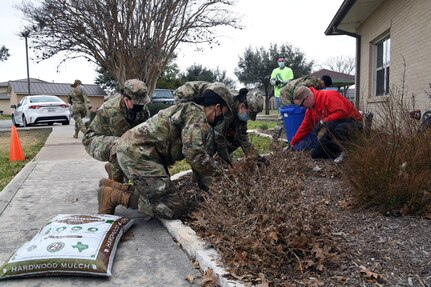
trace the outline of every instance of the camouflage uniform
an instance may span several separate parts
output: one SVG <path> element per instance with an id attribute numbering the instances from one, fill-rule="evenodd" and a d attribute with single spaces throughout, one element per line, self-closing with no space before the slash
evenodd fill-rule
<path id="1" fill-rule="evenodd" d="M 129 80 L 125 82 L 125 87 L 122 92 L 130 96 L 135 103 L 144 105 L 144 109 L 139 112 L 133 112 L 126 107 L 123 96 L 118 96 L 107 101 L 99 108 L 94 118 L 91 122 L 82 140 L 84 146 L 88 154 L 94 158 L 101 161 L 108 161 L 111 165 L 113 180 L 122 183 L 124 175 L 116 159 L 115 147 L 119 138 L 128 130 L 147 120 L 151 116 L 145 104 L 150 103 L 150 99 L 147 93 L 147 88 L 144 82 L 137 80 Z"/>
<path id="2" fill-rule="evenodd" d="M 113 179 L 118 182 L 123 182 L 123 173 L 117 162 L 114 148 L 119 138 L 128 130 L 147 120 L 150 116 L 148 109 L 145 106 L 144 110 L 138 113 L 134 113 L 125 106 L 122 96 L 118 96 L 106 102 L 100 107 L 85 134 L 82 141 L 87 153 L 94 158 L 101 161 L 107 161 L 111 163 Z"/>
<path id="3" fill-rule="evenodd" d="M 292 80 L 280 90 L 280 107 L 288 106 L 293 104 L 293 97 L 295 89 L 300 86 L 312 87 L 316 89 L 321 89 L 321 79 L 309 75 L 303 77 Z M 281 114 L 278 119 L 277 125 L 274 129 L 273 138 L 278 139 L 284 130 L 284 125 L 282 117 L 281 118 Z"/>
<path id="4" fill-rule="evenodd" d="M 223 123 L 214 127 L 214 132 L 209 134 L 215 138 L 213 140 L 209 138 L 207 149 L 212 156 L 216 153 L 226 162 L 231 164 L 232 160 L 231 154 L 237 149 L 241 147 L 245 155 L 258 154 L 250 142 L 247 130 L 247 122 L 239 119 L 237 115 L 238 107 L 240 103 L 235 100 L 233 108 L 234 112 L 231 116 L 226 116 Z M 247 95 L 247 103 L 251 120 L 256 120 L 256 114 L 263 110 L 263 97 L 262 93 L 258 91 L 254 91 Z M 239 94 L 235 91 L 230 91 L 234 96 Z"/>
<path id="5" fill-rule="evenodd" d="M 78 92 L 75 88 L 71 90 L 68 96 L 68 103 L 72 105 L 72 116 L 75 121 L 75 138 L 81 130 L 84 134 L 86 130 L 84 123 L 81 119 L 86 116 L 87 112 L 90 107 L 90 101 L 85 91 L 84 92 L 81 86 Z"/>
<path id="6" fill-rule="evenodd" d="M 168 167 L 177 161 L 185 158 L 195 172 L 208 185 L 211 179 L 217 172 L 217 167 L 215 163 L 206 151 L 205 146 L 208 130 L 208 121 L 203 107 L 192 102 L 176 104 L 161 111 L 147 121 L 126 132 L 118 141 L 117 150 L 117 159 L 122 169 L 134 186 L 139 195 L 138 209 L 145 214 L 165 218 L 176 218 L 182 215 L 186 210 L 187 204 L 176 190 L 171 182 Z"/>

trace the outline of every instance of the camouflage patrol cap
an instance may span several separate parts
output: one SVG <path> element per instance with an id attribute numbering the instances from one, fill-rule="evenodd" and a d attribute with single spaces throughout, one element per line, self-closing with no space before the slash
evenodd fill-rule
<path id="1" fill-rule="evenodd" d="M 76 86 L 81 85 L 82 85 L 82 82 L 81 81 L 77 79 L 77 81 L 76 79 L 72 85 L 71 83 L 71 87 L 75 88 Z"/>
<path id="2" fill-rule="evenodd" d="M 194 97 L 198 96 L 201 92 L 202 91 L 206 89 L 206 86 L 210 84 L 209 82 L 201 81 L 192 81 L 184 83 L 182 86 L 179 87 L 173 92 L 175 100 L 176 103 L 187 102 L 188 102 L 192 101 Z"/>
<path id="3" fill-rule="evenodd" d="M 211 90 L 220 96 L 226 103 L 230 111 L 232 111 L 234 102 L 234 97 L 231 93 L 229 89 L 222 83 L 218 82 L 214 82 L 216 83 L 209 84 L 206 88 Z"/>
<path id="4" fill-rule="evenodd" d="M 257 113 L 260 113 L 263 109 L 263 105 L 264 99 L 263 94 L 259 91 L 254 91 L 247 94 L 247 104 L 249 112 L 250 119 L 254 121 L 255 120 L 256 120 Z"/>
<path id="5" fill-rule="evenodd" d="M 124 87 L 122 90 L 122 94 L 127 96 L 137 105 L 144 105 L 150 102 L 150 98 L 148 95 L 147 91 L 147 87 L 144 82 L 141 81 L 136 79 L 130 79 L 125 82 Z"/>

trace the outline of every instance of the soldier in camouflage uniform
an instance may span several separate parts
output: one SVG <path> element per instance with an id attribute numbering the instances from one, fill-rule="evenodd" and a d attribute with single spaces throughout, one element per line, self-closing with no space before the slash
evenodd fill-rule
<path id="1" fill-rule="evenodd" d="M 280 90 L 280 107 L 282 107 L 294 104 L 293 101 L 293 97 L 295 89 L 300 86 L 312 87 L 318 90 L 326 87 L 324 82 L 320 79 L 309 75 L 303 77 L 292 80 Z M 274 129 L 273 137 L 274 141 L 278 139 L 284 130 L 284 124 L 282 118 L 280 114 L 276 127 Z"/>
<path id="2" fill-rule="evenodd" d="M 72 89 L 68 96 L 68 103 L 72 105 L 72 116 L 75 121 L 75 134 L 72 136 L 77 139 L 79 131 L 81 131 L 85 134 L 86 129 L 82 119 L 86 116 L 88 110 L 92 109 L 88 96 L 84 90 L 81 87 L 82 84 L 80 80 L 75 80 L 73 84 L 71 84 Z"/>
<path id="3" fill-rule="evenodd" d="M 259 155 L 250 142 L 247 132 L 247 119 L 256 120 L 256 114 L 263 110 L 263 97 L 261 93 L 257 91 L 252 93 L 247 96 L 248 89 L 241 89 L 242 94 L 234 90 L 230 91 L 230 99 L 233 103 L 233 107 L 232 112 L 224 114 L 224 121 L 220 124 L 209 130 L 207 144 L 207 150 L 209 154 L 213 156 L 217 153 L 219 157 L 229 164 L 232 162 L 231 153 L 241 146 L 246 155 L 256 155 L 259 161 L 267 163 L 267 160 Z M 203 81 L 192 81 L 184 84 L 173 92 L 177 102 L 184 102 L 191 101 L 193 97 L 202 94 L 206 87 L 213 84 Z M 220 83 L 213 83 L 215 84 L 223 85 Z"/>
<path id="4" fill-rule="evenodd" d="M 132 79 L 126 81 L 120 95 L 105 102 L 98 110 L 95 117 L 91 122 L 82 140 L 84 147 L 89 155 L 98 160 L 108 162 L 106 168 L 108 172 L 111 171 L 110 179 L 122 183 L 124 175 L 116 159 L 116 145 L 120 137 L 128 130 L 149 119 L 150 114 L 145 104 L 150 103 L 150 98 L 147 93 L 147 88 L 144 82 L 136 79 Z"/>
<path id="5" fill-rule="evenodd" d="M 98 189 L 99 213 L 113 214 L 117 205 L 134 208 L 150 217 L 177 218 L 186 212 L 187 205 L 170 180 L 168 166 L 179 160 L 185 159 L 191 165 L 193 170 L 203 181 L 208 186 L 212 177 L 218 173 L 218 167 L 206 150 L 205 145 L 209 125 L 214 125 L 223 120 L 223 116 L 231 107 L 227 104 L 229 91 L 226 87 L 212 84 L 207 86 L 202 95 L 194 98 L 193 102 L 178 103 L 161 111 L 147 121 L 126 132 L 118 141 L 117 152 L 117 159 L 122 169 L 135 188 L 135 194 L 122 190 L 110 187 L 102 187 Z"/>
<path id="6" fill-rule="evenodd" d="M 234 97 L 233 112 L 232 116 L 226 117 L 223 123 L 214 127 L 214 141 L 209 140 L 208 142 L 214 146 L 212 147 L 207 147 L 210 154 L 217 153 L 219 157 L 223 159 L 226 163 L 231 164 L 232 162 L 232 158 L 231 154 L 237 149 L 241 147 L 246 156 L 255 156 L 259 162 L 263 163 L 266 165 L 269 163 L 267 159 L 259 155 L 257 151 L 250 142 L 247 130 L 247 124 L 248 120 L 256 120 L 257 113 L 261 112 L 263 109 L 263 96 L 261 92 L 255 91 L 248 93 L 248 89 L 244 88 L 239 91 L 240 92 L 232 91 L 231 92 Z"/>

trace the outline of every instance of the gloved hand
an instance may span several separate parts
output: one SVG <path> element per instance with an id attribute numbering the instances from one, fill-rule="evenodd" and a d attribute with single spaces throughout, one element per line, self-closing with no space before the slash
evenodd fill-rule
<path id="1" fill-rule="evenodd" d="M 294 146 L 293 146 L 288 142 L 286 147 L 283 148 L 283 152 L 288 152 L 296 150 L 294 148 Z"/>
<path id="2" fill-rule="evenodd" d="M 270 161 L 268 159 L 263 156 L 259 155 L 258 155 L 257 159 L 257 163 L 259 166 L 263 166 L 263 165 L 267 167 L 268 165 L 269 167 Z"/>
<path id="3" fill-rule="evenodd" d="M 326 123 L 322 120 L 321 120 L 314 126 L 313 131 L 316 135 L 317 135 L 322 128 L 326 128 Z"/>
<path id="4" fill-rule="evenodd" d="M 281 84 L 281 81 L 280 80 L 276 80 L 275 83 L 275 85 L 277 85 Z"/>

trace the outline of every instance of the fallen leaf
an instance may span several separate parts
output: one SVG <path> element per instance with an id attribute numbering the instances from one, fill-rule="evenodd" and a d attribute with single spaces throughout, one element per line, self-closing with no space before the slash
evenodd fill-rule
<path id="1" fill-rule="evenodd" d="M 187 275 L 185 279 L 190 283 L 193 283 L 194 282 L 195 276 L 192 274 L 188 274 L 190 275 Z"/>
<path id="2" fill-rule="evenodd" d="M 275 231 L 271 231 L 268 236 L 270 240 L 271 243 L 273 244 L 278 241 L 278 237 L 276 232 Z"/>
<path id="3" fill-rule="evenodd" d="M 383 274 L 379 274 L 371 271 L 366 268 L 366 267 L 362 265 L 358 267 L 360 268 L 360 274 L 364 275 L 364 277 L 368 280 L 372 282 L 376 281 L 380 283 L 385 281 L 385 277 Z"/>
<path id="4" fill-rule="evenodd" d="M 211 268 L 209 268 L 205 271 L 204 272 L 203 277 L 201 282 L 201 286 L 204 287 L 212 287 L 217 286 L 217 282 L 218 282 L 217 278 Z"/>

